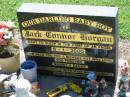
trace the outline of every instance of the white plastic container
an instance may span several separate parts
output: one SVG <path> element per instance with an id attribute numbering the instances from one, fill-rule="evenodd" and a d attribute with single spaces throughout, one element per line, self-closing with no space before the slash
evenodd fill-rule
<path id="1" fill-rule="evenodd" d="M 20 67 L 21 73 L 25 79 L 29 80 L 31 82 L 36 82 L 37 80 L 37 66 L 36 62 L 31 60 L 26 60 L 28 61 L 23 62 Z"/>

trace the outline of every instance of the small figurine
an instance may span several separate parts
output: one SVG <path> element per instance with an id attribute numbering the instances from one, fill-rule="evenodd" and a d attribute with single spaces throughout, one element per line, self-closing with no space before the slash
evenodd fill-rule
<path id="1" fill-rule="evenodd" d="M 126 93 L 129 92 L 129 81 L 128 77 L 124 76 L 122 76 L 122 77 L 119 84 L 119 90 L 120 90 L 118 94 L 118 97 L 126 97 Z"/>
<path id="2" fill-rule="evenodd" d="M 129 79 L 128 74 L 129 76 L 129 71 L 128 66 L 129 68 L 128 62 L 124 60 L 120 60 L 119 62 L 120 66 L 120 70 L 121 76 L 119 84 L 119 90 L 120 90 L 118 94 L 118 97 L 126 97 L 126 93 L 129 92 L 130 92 L 129 81 L 130 83 Z"/>
<path id="3" fill-rule="evenodd" d="M 102 91 L 108 86 L 108 85 L 105 79 L 103 78 L 102 78 L 99 83 L 99 90 Z"/>
<path id="4" fill-rule="evenodd" d="M 40 87 L 40 83 L 38 82 L 33 82 L 32 84 L 31 82 L 32 89 L 31 87 L 31 92 L 37 96 L 41 93 Z"/>
<path id="5" fill-rule="evenodd" d="M 96 80 L 96 76 L 95 72 L 89 72 L 87 76 L 86 76 L 88 80 L 86 80 L 85 84 L 85 88 L 83 94 L 84 97 L 97 97 L 98 93 L 98 85 Z"/>
<path id="6" fill-rule="evenodd" d="M 16 95 L 9 96 L 12 97 L 37 97 L 35 95 L 30 92 L 31 86 L 30 82 L 28 80 L 24 79 L 19 79 L 16 83 L 15 87 L 16 93 Z"/>
<path id="7" fill-rule="evenodd" d="M 128 76 L 129 74 L 129 66 L 127 60 L 121 60 L 119 61 L 120 67 L 121 76 Z"/>

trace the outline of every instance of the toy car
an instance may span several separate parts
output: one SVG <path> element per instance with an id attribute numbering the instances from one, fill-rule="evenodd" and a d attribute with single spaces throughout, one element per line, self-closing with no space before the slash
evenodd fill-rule
<path id="1" fill-rule="evenodd" d="M 67 83 L 69 84 L 69 88 L 76 93 L 80 94 L 82 92 L 82 88 L 81 88 L 76 84 L 72 82 Z"/>
<path id="2" fill-rule="evenodd" d="M 63 92 L 66 92 L 68 89 L 67 84 L 65 84 L 60 86 L 59 86 L 46 93 L 48 96 L 49 97 L 54 97 L 59 94 Z"/>

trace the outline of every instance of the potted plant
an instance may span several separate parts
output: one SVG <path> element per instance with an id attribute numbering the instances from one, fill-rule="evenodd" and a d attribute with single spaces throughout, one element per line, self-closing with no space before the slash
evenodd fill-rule
<path id="1" fill-rule="evenodd" d="M 14 22 L 8 21 L 9 22 L 1 21 L 0 22 L 0 68 L 2 71 L 9 72 L 14 72 L 18 69 L 20 60 L 18 59 L 20 58 L 19 51 L 19 47 L 17 38 L 18 34 L 18 30 L 16 28 L 14 24 Z"/>

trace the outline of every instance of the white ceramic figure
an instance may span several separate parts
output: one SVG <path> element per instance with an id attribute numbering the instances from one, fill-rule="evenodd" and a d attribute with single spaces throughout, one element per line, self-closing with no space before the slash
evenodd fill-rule
<path id="1" fill-rule="evenodd" d="M 121 76 L 128 76 L 129 74 L 129 67 L 128 62 L 129 61 L 125 60 L 121 59 L 123 60 L 119 60 L 119 65 Z"/>
<path id="2" fill-rule="evenodd" d="M 72 97 L 69 95 L 61 95 L 63 96 L 59 96 L 62 97 Z"/>
<path id="3" fill-rule="evenodd" d="M 130 97 L 130 92 L 127 92 L 126 95 L 126 97 Z"/>
<path id="4" fill-rule="evenodd" d="M 30 82 L 28 80 L 24 79 L 19 79 L 16 84 L 15 86 L 16 90 L 16 95 L 9 96 L 12 97 L 37 97 L 35 95 L 30 92 L 31 86 Z"/>

